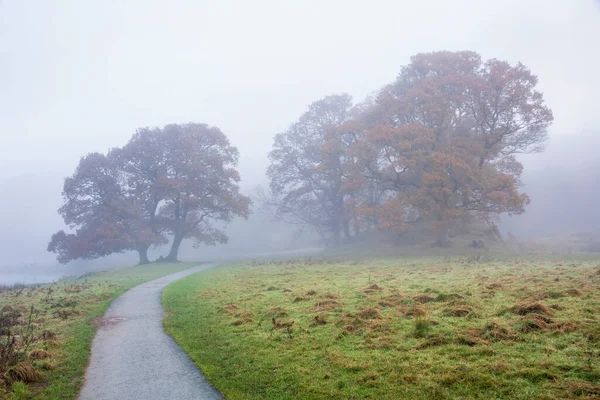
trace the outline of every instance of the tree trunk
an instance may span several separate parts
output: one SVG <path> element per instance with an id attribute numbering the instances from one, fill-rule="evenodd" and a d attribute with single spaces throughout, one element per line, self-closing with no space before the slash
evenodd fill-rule
<path id="1" fill-rule="evenodd" d="M 147 254 L 149 246 L 140 246 L 142 247 L 138 247 L 139 258 L 139 262 L 138 265 L 142 265 L 147 264 L 150 262 Z"/>
<path id="2" fill-rule="evenodd" d="M 442 229 L 444 230 L 437 231 L 436 234 L 436 242 L 433 244 L 438 247 L 451 247 L 451 242 L 450 242 L 447 229 Z"/>
<path id="3" fill-rule="evenodd" d="M 351 236 L 349 221 L 345 218 L 344 217 L 343 224 L 344 233 L 346 240 L 350 240 Z"/>
<path id="4" fill-rule="evenodd" d="M 170 262 L 178 262 L 178 252 L 181 242 L 182 244 L 183 239 L 183 235 L 179 234 L 175 234 L 172 245 L 170 251 L 168 255 L 165 259 L 165 261 Z"/>
<path id="5" fill-rule="evenodd" d="M 341 242 L 341 230 L 339 225 L 333 227 L 333 233 L 332 231 L 333 237 L 333 244 L 335 245 L 339 245 Z"/>

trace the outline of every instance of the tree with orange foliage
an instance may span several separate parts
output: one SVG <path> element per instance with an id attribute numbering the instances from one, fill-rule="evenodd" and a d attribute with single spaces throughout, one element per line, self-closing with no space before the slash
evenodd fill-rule
<path id="1" fill-rule="evenodd" d="M 474 218 L 479 218 L 493 224 L 500 213 L 521 214 L 530 199 L 518 189 L 522 166 L 514 156 L 520 153 L 532 153 L 542 151 L 547 137 L 547 130 L 553 119 L 552 112 L 545 104 L 542 94 L 535 89 L 537 78 L 521 63 L 513 66 L 506 62 L 493 59 L 484 62 L 478 54 L 470 51 L 454 52 L 441 51 L 413 56 L 410 63 L 402 69 L 396 81 L 383 89 L 372 107 L 363 118 L 366 123 L 364 142 L 358 143 L 353 150 L 362 161 L 361 175 L 378 180 L 387 192 L 380 206 L 382 216 L 380 227 L 403 229 L 407 223 L 422 220 L 429 221 L 438 234 L 436 243 L 441 246 L 449 245 L 448 232 Z"/>

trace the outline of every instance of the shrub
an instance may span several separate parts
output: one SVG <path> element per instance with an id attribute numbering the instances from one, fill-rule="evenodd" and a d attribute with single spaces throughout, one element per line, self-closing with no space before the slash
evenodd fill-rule
<path id="1" fill-rule="evenodd" d="M 427 316 L 425 315 L 415 315 L 414 322 L 414 336 L 418 338 L 422 338 L 426 336 L 428 334 L 431 325 L 429 320 Z"/>

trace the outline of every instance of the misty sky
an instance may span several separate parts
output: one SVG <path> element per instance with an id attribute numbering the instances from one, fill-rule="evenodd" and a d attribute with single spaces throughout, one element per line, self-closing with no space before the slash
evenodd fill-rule
<path id="1" fill-rule="evenodd" d="M 552 135 L 565 135 L 600 125 L 600 50 L 600 6 L 593 0 L 559 1 L 387 1 L 151 1 L 147 0 L 57 1 L 0 0 L 0 177 L 51 171 L 61 175 L 70 174 L 82 154 L 124 144 L 137 127 L 198 120 L 220 127 L 241 150 L 243 175 L 247 181 L 261 178 L 273 135 L 294 122 L 310 102 L 329 94 L 347 91 L 358 100 L 394 79 L 400 68 L 415 52 L 472 49 L 485 56 L 526 63 L 540 78 L 539 86 L 556 115 Z"/>
<path id="2" fill-rule="evenodd" d="M 242 156 L 240 165 L 245 191 L 262 182 L 273 135 L 283 130 L 303 113 L 309 103 L 332 93 L 348 92 L 358 101 L 393 80 L 401 68 L 415 53 L 439 50 L 475 50 L 485 57 L 525 63 L 540 78 L 539 86 L 555 116 L 548 154 L 561 154 L 567 163 L 577 162 L 576 152 L 557 153 L 556 143 L 567 143 L 580 132 L 598 131 L 600 124 L 600 0 L 524 1 L 315 1 L 158 1 L 150 0 L 54 1 L 0 0 L 0 217 L 10 237 L 1 240 L 7 251 L 23 242 L 36 223 L 45 226 L 30 234 L 36 237 L 35 251 L 44 252 L 50 233 L 63 227 L 55 210 L 60 204 L 61 177 L 71 174 L 81 155 L 125 144 L 137 127 L 201 121 L 220 127 L 239 148 Z M 525 165 L 542 167 L 551 155 L 530 156 Z M 597 147 L 582 145 L 593 158 Z M 31 201 L 14 201 L 27 195 Z"/>

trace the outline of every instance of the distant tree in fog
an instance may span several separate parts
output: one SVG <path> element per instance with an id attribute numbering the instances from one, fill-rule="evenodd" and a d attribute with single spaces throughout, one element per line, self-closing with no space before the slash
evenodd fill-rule
<path id="1" fill-rule="evenodd" d="M 266 173 L 270 180 L 271 197 L 263 200 L 273 207 L 277 217 L 291 223 L 307 225 L 313 228 L 325 238 L 330 238 L 335 242 L 339 242 L 343 234 L 349 237 L 349 217 L 345 210 L 347 195 L 344 191 L 344 176 L 341 158 L 344 154 L 338 140 L 332 141 L 334 131 L 351 118 L 352 98 L 346 94 L 328 96 L 311 104 L 306 112 L 284 132 L 277 134 L 269 158 L 271 162 Z"/>
<path id="2" fill-rule="evenodd" d="M 499 213 L 522 213 L 530 198 L 518 190 L 522 166 L 513 155 L 543 151 L 548 129 L 553 119 L 550 109 L 545 105 L 542 94 L 534 89 L 538 80 L 522 63 L 515 66 L 495 59 L 483 62 L 477 53 L 467 51 L 459 52 L 444 51 L 417 55 L 401 71 L 396 81 L 382 90 L 366 118 L 370 122 L 365 135 L 370 156 L 375 155 L 378 179 L 389 187 L 390 194 L 380 207 L 388 217 L 384 220 L 400 227 L 402 222 L 416 218 L 429 221 L 438 235 L 438 245 L 448 245 L 448 231 L 474 218 L 480 218 L 492 224 Z"/>
<path id="3" fill-rule="evenodd" d="M 165 244 L 169 233 L 172 237 L 172 245 L 166 261 L 177 261 L 180 244 L 187 238 L 193 239 L 195 245 L 225 243 L 228 236 L 215 224 L 231 221 L 234 216 L 248 217 L 249 199 L 239 193 L 239 174 L 235 168 L 239 156 L 237 149 L 230 144 L 226 136 L 218 129 L 207 125 L 190 123 L 182 125 L 168 125 L 161 129 L 140 129 L 125 147 L 112 149 L 107 156 L 96 153 L 84 157 L 73 177 L 66 179 L 63 194 L 65 202 L 59 211 L 66 224 L 76 232 L 68 234 L 62 231 L 53 235 L 47 250 L 58 253 L 59 261 L 66 262 L 79 258 L 94 258 L 128 250 L 139 251 L 141 265 L 148 262 L 147 251 L 150 246 Z"/>
<path id="4" fill-rule="evenodd" d="M 366 221 L 381 228 L 402 230 L 416 221 L 426 222 L 437 234 L 437 245 L 449 246 L 449 232 L 476 218 L 494 225 L 500 213 L 521 214 L 529 202 L 528 196 L 518 190 L 523 167 L 514 156 L 519 153 L 533 153 L 543 151 L 547 136 L 547 129 L 553 120 L 552 112 L 545 104 L 542 94 L 536 90 L 537 78 L 522 64 L 513 65 L 495 59 L 483 61 L 477 53 L 468 51 L 456 52 L 441 51 L 413 56 L 409 65 L 403 67 L 396 81 L 382 89 L 373 103 L 362 107 L 360 113 L 349 115 L 350 102 L 331 108 L 332 97 L 312 104 L 306 114 L 287 131 L 276 136 L 268 173 L 273 191 L 279 196 L 283 212 L 316 226 L 329 228 L 337 239 L 339 230 L 351 221 L 356 230 Z M 335 118 L 328 118 L 333 110 Z"/>
<path id="5" fill-rule="evenodd" d="M 153 230 L 143 212 L 143 204 L 134 196 L 127 192 L 127 183 L 124 175 L 111 158 L 98 153 L 92 153 L 82 158 L 73 176 L 65 179 L 63 191 L 64 205 L 59 209 L 59 213 L 67 224 L 75 233 L 66 233 L 62 230 L 54 234 L 48 246 L 48 251 L 57 253 L 59 262 L 64 263 L 78 259 L 92 259 L 129 250 L 138 250 L 141 264 L 148 262 L 147 249 L 152 245 L 166 243 L 166 238 Z"/>
<path id="6" fill-rule="evenodd" d="M 131 189 L 147 203 L 156 229 L 169 232 L 173 238 L 171 249 L 166 258 L 169 261 L 177 261 L 179 247 L 184 239 L 193 239 L 195 245 L 206 244 L 210 245 L 227 242 L 227 237 L 222 229 L 214 225 L 220 222 L 229 222 L 236 216 L 248 217 L 250 200 L 239 192 L 240 174 L 235 168 L 239 157 L 239 152 L 218 128 L 202 124 L 189 123 L 181 125 L 174 124 L 168 125 L 163 128 L 141 129 L 122 150 L 122 156 L 126 162 L 120 164 L 131 176 L 129 181 Z"/>

